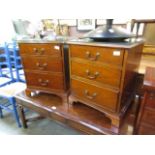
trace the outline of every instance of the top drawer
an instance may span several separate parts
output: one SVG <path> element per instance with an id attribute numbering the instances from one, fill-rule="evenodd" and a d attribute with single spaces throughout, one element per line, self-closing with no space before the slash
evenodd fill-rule
<path id="1" fill-rule="evenodd" d="M 101 47 L 88 46 L 74 45 L 70 45 L 70 53 L 71 57 L 76 57 L 92 61 L 97 61 L 105 63 L 108 63 L 120 66 L 122 66 L 123 62 L 123 60 L 124 50 L 122 49 L 109 48 Z"/>
<path id="2" fill-rule="evenodd" d="M 19 44 L 20 54 L 36 55 L 50 55 L 57 56 L 61 56 L 61 45 L 57 44 L 45 43 L 21 43 Z"/>

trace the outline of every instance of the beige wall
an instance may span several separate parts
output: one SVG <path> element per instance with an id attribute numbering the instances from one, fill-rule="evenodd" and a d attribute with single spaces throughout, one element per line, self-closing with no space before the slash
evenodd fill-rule
<path id="1" fill-rule="evenodd" d="M 145 27 L 144 37 L 146 40 L 146 44 L 150 44 L 153 45 L 151 44 L 155 45 L 155 23 L 153 24 L 147 24 L 146 29 Z"/>

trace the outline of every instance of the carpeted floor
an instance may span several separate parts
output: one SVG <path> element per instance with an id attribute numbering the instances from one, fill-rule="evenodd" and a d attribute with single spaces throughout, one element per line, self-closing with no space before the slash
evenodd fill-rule
<path id="1" fill-rule="evenodd" d="M 10 113 L 4 112 L 4 118 L 2 119 L 0 119 L 0 135 L 35 135 L 78 135 L 82 134 L 82 133 L 67 126 L 63 124 L 58 123 L 54 121 L 46 119 L 43 119 L 35 121 L 29 122 L 28 125 L 30 127 L 26 128 L 28 129 L 18 128 L 14 118 Z M 28 116 L 32 116 L 36 115 L 36 113 L 29 111 L 25 114 Z"/>

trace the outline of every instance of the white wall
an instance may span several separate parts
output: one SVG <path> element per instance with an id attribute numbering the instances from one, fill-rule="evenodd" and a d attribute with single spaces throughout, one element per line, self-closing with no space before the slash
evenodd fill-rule
<path id="1" fill-rule="evenodd" d="M 15 33 L 14 28 L 12 22 L 12 20 L 11 19 L 7 19 L 3 18 L 5 19 L 1 19 L 0 24 L 0 43 L 2 43 L 6 41 L 11 41 L 12 38 L 15 37 Z"/>

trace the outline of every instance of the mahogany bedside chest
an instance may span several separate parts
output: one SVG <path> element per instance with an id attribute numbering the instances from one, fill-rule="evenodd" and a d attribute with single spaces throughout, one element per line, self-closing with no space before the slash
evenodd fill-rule
<path id="1" fill-rule="evenodd" d="M 19 42 L 19 47 L 22 61 L 25 73 L 27 86 L 26 93 L 27 95 L 31 95 L 32 90 L 33 91 L 38 91 L 50 93 L 55 94 L 61 97 L 62 97 L 63 100 L 67 101 L 67 94 L 69 86 L 68 62 L 68 56 L 67 51 L 64 44 L 59 42 Z"/>
<path id="2" fill-rule="evenodd" d="M 147 134 L 145 135 L 151 134 L 155 134 L 155 68 L 148 67 L 146 70 L 146 73 L 144 77 L 144 81 L 143 86 L 144 96 L 141 103 L 140 108 L 140 109 L 137 121 L 137 134 Z"/>
<path id="3" fill-rule="evenodd" d="M 100 111 L 111 120 L 111 124 L 119 131 L 120 126 L 122 119 L 134 97 L 134 83 L 141 58 L 141 55 L 143 46 L 143 42 L 125 43 L 101 43 L 93 42 L 73 41 L 68 42 L 69 46 L 70 78 L 70 91 L 69 102 L 70 106 L 74 106 L 73 102 L 80 102 L 91 107 Z"/>

